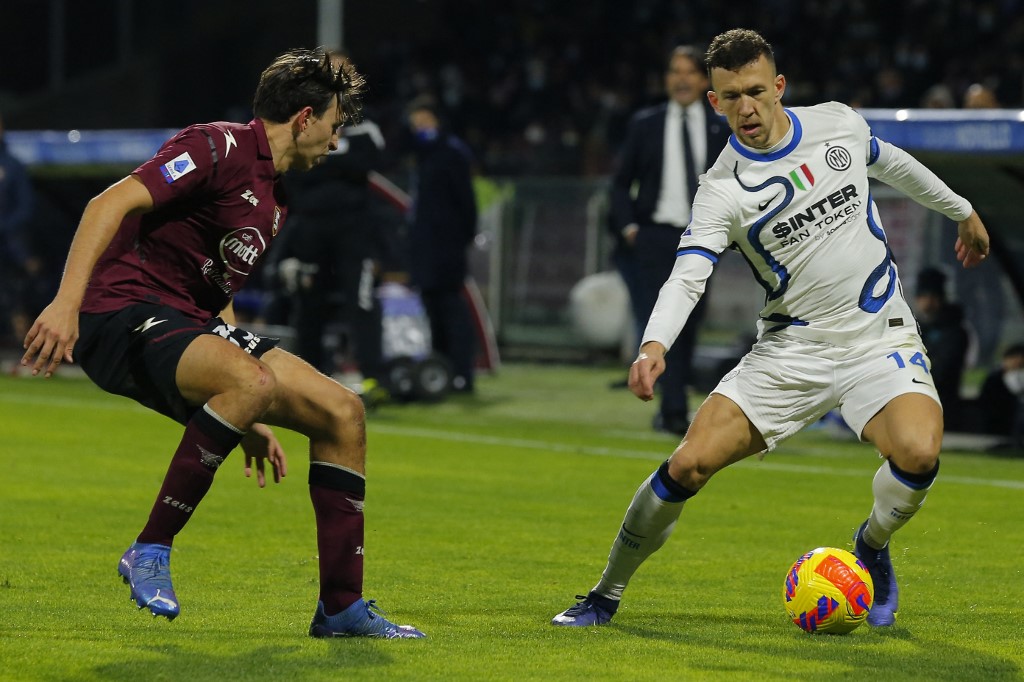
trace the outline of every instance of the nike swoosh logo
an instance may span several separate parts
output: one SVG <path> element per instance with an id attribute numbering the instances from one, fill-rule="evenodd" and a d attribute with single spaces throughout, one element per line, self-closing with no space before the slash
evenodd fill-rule
<path id="1" fill-rule="evenodd" d="M 770 199 L 764 201 L 758 204 L 758 211 L 764 211 L 768 207 L 771 202 L 778 198 L 779 194 L 778 193 Z"/>
<path id="2" fill-rule="evenodd" d="M 152 317 L 142 323 L 132 331 L 135 332 L 145 332 L 151 328 L 162 323 L 167 321 L 166 319 L 160 320 L 156 320 Z"/>
<path id="3" fill-rule="evenodd" d="M 912 383 L 914 383 L 926 385 L 929 383 L 916 378 L 912 378 Z"/>

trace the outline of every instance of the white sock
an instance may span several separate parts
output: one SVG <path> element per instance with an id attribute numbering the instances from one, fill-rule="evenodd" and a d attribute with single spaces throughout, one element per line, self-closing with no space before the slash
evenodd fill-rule
<path id="1" fill-rule="evenodd" d="M 934 478 L 921 485 L 898 477 L 893 471 L 888 460 L 885 460 L 876 473 L 873 480 L 874 505 L 863 535 L 865 542 L 876 549 L 884 548 L 893 534 L 907 523 L 921 507 L 933 482 Z"/>
<path id="2" fill-rule="evenodd" d="M 594 589 L 598 594 L 614 600 L 620 600 L 624 590 L 633 574 L 646 559 L 664 544 L 671 534 L 684 505 L 683 501 L 674 502 L 661 499 L 652 487 L 652 481 L 659 475 L 656 471 L 638 489 L 627 511 L 619 532 L 613 544 L 601 579 Z"/>

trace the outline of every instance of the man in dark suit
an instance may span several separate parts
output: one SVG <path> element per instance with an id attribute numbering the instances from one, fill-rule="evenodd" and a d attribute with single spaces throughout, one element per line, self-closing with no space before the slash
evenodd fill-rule
<path id="1" fill-rule="evenodd" d="M 468 272 L 468 252 L 477 231 L 477 210 L 472 182 L 472 155 L 464 142 L 443 128 L 437 102 L 429 96 L 421 96 L 407 107 L 409 127 L 412 133 L 416 159 L 413 199 L 408 236 L 410 257 L 409 268 L 412 284 L 418 289 L 430 320 L 433 348 L 450 361 L 453 371 L 452 391 L 469 393 L 474 391 L 475 334 L 470 308 L 461 291 Z"/>
<path id="2" fill-rule="evenodd" d="M 731 134 L 726 122 L 713 111 L 705 95 L 709 87 L 702 53 L 691 46 L 679 46 L 672 51 L 665 77 L 666 90 L 669 98 L 666 103 L 639 111 L 631 119 L 612 182 L 610 226 L 618 242 L 613 258 L 629 289 L 639 340 L 652 311 L 660 289 L 672 270 L 681 233 L 690 221 L 690 207 L 699 176 L 711 166 Z M 654 419 L 654 429 L 683 435 L 689 426 L 688 391 L 697 332 L 707 299 L 705 294 L 667 356 L 667 369 L 660 379 L 661 405 Z"/>

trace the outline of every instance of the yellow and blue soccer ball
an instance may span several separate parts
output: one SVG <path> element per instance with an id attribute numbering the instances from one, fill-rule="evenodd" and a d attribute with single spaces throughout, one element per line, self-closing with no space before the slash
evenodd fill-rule
<path id="1" fill-rule="evenodd" d="M 789 618 L 804 631 L 812 633 L 844 634 L 852 631 L 865 621 L 873 602 L 874 589 L 871 577 L 864 565 L 850 551 L 829 547 L 821 547 L 806 553 L 795 562 L 786 575 L 783 592 L 784 604 Z"/>

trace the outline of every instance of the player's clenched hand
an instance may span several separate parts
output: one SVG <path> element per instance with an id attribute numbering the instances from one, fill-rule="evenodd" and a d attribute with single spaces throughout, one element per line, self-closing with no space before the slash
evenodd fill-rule
<path id="1" fill-rule="evenodd" d="M 666 349 L 659 343 L 651 341 L 643 345 L 637 358 L 630 367 L 629 386 L 631 391 L 638 397 L 645 401 L 651 401 L 654 396 L 654 386 L 657 379 L 665 370 L 664 354 Z"/>
<path id="2" fill-rule="evenodd" d="M 62 361 L 73 363 L 73 349 L 79 335 L 77 306 L 70 306 L 55 298 L 39 315 L 25 337 L 23 346 L 26 351 L 20 363 L 25 367 L 31 366 L 33 376 L 45 371 L 45 377 L 50 377 Z"/>
<path id="3" fill-rule="evenodd" d="M 287 474 L 287 463 L 284 451 L 277 439 L 269 427 L 264 424 L 256 423 L 240 442 L 245 454 L 245 462 L 244 473 L 247 478 L 252 476 L 252 463 L 255 458 L 257 473 L 257 483 L 261 488 L 266 486 L 265 467 L 265 461 L 269 461 L 273 469 L 275 483 L 279 483 L 281 479 Z"/>
<path id="4" fill-rule="evenodd" d="M 966 267 L 973 267 L 981 263 L 989 253 L 990 245 L 988 233 L 976 211 L 966 219 L 958 223 L 958 238 L 955 245 L 957 259 Z"/>

